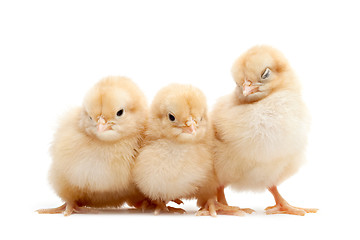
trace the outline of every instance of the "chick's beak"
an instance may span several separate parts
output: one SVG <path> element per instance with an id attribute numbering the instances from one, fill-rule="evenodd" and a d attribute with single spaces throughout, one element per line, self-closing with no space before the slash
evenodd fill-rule
<path id="1" fill-rule="evenodd" d="M 102 116 L 100 116 L 97 123 L 97 128 L 98 132 L 103 132 L 107 130 L 109 126 L 106 121 Z"/>
<path id="2" fill-rule="evenodd" d="M 258 86 L 254 86 L 252 82 L 246 79 L 245 80 L 243 84 L 243 94 L 245 97 L 258 91 Z"/>
<path id="3" fill-rule="evenodd" d="M 185 123 L 186 126 L 183 127 L 183 132 L 186 133 L 193 135 L 196 135 L 196 122 L 190 117 Z"/>

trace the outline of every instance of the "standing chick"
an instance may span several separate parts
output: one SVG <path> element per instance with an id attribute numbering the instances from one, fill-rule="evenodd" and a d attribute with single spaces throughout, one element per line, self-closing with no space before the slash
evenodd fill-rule
<path id="1" fill-rule="evenodd" d="M 237 85 L 235 92 L 220 99 L 215 106 L 212 112 L 212 117 L 216 140 L 216 148 L 215 169 L 222 187 L 218 190 L 218 200 L 225 205 L 224 186 L 231 185 L 234 189 L 243 190 L 263 190 L 267 188 L 274 196 L 276 206 L 266 208 L 266 214 L 276 214 L 280 213 L 300 215 L 311 212 L 315 212 L 318 210 L 293 207 L 282 198 L 277 189 L 278 185 L 296 172 L 303 163 L 309 125 L 309 118 L 307 109 L 302 100 L 300 85 L 293 71 L 284 56 L 274 48 L 267 46 L 256 46 L 247 51 L 234 64 L 232 70 L 233 77 Z"/>
<path id="2" fill-rule="evenodd" d="M 134 165 L 134 161 L 143 138 L 147 119 L 147 106 L 145 98 L 142 92 L 130 79 L 123 77 L 108 77 L 98 82 L 86 95 L 82 107 L 73 109 L 64 115 L 53 141 L 51 149 L 51 153 L 53 160 L 49 173 L 49 180 L 55 191 L 65 204 L 57 208 L 37 210 L 41 213 L 62 213 L 66 216 L 74 212 L 85 212 L 92 210 L 86 207 L 120 207 L 126 200 L 129 205 L 136 205 L 144 199 L 143 195 L 139 193 L 131 179 L 131 171 Z"/>
<path id="3" fill-rule="evenodd" d="M 145 145 L 141 150 L 136 162 L 134 169 L 134 180 L 141 191 L 156 204 L 155 214 L 159 214 L 162 211 L 179 212 L 183 214 L 184 210 L 176 208 L 166 207 L 167 202 L 174 200 L 178 203 L 180 198 L 198 198 L 197 204 L 202 209 L 197 213 L 200 215 L 209 215 L 216 216 L 216 213 L 233 214 L 241 215 L 243 212 L 237 208 L 227 206 L 217 203 L 216 198 L 216 190 L 218 186 L 213 166 L 213 156 L 211 149 L 213 139 L 213 135 L 210 123 L 208 119 L 207 112 L 206 98 L 202 92 L 198 89 L 189 85 L 172 84 L 160 90 L 154 99 L 151 107 L 148 132 Z"/>

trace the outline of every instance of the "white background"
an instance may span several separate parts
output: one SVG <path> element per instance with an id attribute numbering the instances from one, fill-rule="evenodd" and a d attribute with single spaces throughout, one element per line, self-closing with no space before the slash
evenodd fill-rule
<path id="1" fill-rule="evenodd" d="M 2 219 L 0 238 L 35 237 L 39 239 L 92 238 L 130 239 L 144 237 L 175 239 L 195 237 L 208 238 L 216 237 L 241 238 L 256 237 L 288 239 L 324 237 L 338 237 L 354 239 L 359 237 L 359 136 L 360 38 L 358 34 L 360 19 L 356 1 L 248 1 L 182 1 L 83 1 L 0 1 L 0 110 L 1 165 L 0 172 Z M 265 216 L 263 209 L 275 203 L 270 193 L 234 192 L 227 188 L 226 193 L 230 204 L 256 209 L 256 214 L 239 217 L 219 216 L 215 218 L 193 216 L 196 210 L 195 201 L 187 201 L 184 207 L 189 211 L 188 215 L 160 215 L 127 213 L 124 209 L 118 213 L 105 213 L 94 215 L 73 215 L 66 218 L 61 215 L 38 215 L 34 211 L 40 208 L 60 206 L 61 202 L 47 183 L 47 173 L 51 160 L 48 149 L 60 115 L 70 107 L 80 105 L 85 92 L 98 80 L 109 75 L 124 75 L 133 79 L 145 92 L 149 101 L 160 88 L 172 82 L 191 83 L 201 88 L 207 96 L 210 109 L 218 97 L 233 91 L 234 84 L 229 71 L 233 62 L 244 51 L 256 44 L 269 44 L 283 51 L 303 83 L 303 96 L 311 111 L 313 119 L 307 154 L 308 162 L 298 173 L 279 187 L 280 192 L 293 205 L 303 207 L 318 207 L 320 212 L 303 217 L 284 215 Z"/>

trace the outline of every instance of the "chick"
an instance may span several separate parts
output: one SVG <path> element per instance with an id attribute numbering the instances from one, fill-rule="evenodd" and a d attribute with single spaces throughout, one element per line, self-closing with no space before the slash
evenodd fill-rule
<path id="1" fill-rule="evenodd" d="M 148 111 L 145 97 L 138 87 L 129 79 L 124 77 L 107 77 L 98 82 L 86 95 L 82 107 L 73 109 L 64 115 L 57 130 L 51 147 L 52 163 L 49 173 L 49 180 L 55 191 L 65 204 L 57 208 L 51 209 L 39 209 L 38 213 L 63 213 L 66 217 L 74 212 L 86 212 L 93 211 L 88 207 L 119 207 L 126 201 L 130 205 L 138 205 L 144 198 L 135 187 L 131 179 L 131 171 L 140 146 L 143 140 Z"/>
<path id="2" fill-rule="evenodd" d="M 309 125 L 309 117 L 307 109 L 302 100 L 300 85 L 293 71 L 284 56 L 277 50 L 268 46 L 254 46 L 234 62 L 232 70 L 233 77 L 237 85 L 234 93 L 223 97 L 217 102 L 211 114 L 215 135 L 215 167 L 221 186 L 218 192 L 218 201 L 227 204 L 224 194 L 224 187 L 229 185 L 233 188 L 239 190 L 263 190 L 268 189 L 274 197 L 276 206 L 266 208 L 266 214 L 280 214 L 278 213 L 301 215 L 311 212 L 316 212 L 317 209 L 296 208 L 290 205 L 282 198 L 277 189 L 279 184 L 298 171 L 304 160 L 305 150 Z"/>
<path id="3" fill-rule="evenodd" d="M 217 211 L 219 213 L 240 215 L 244 213 L 240 209 L 223 205 L 216 202 L 216 192 L 218 185 L 215 175 L 213 164 L 213 155 L 211 151 L 211 145 L 213 141 L 213 135 L 207 112 L 206 98 L 200 90 L 190 85 L 172 84 L 160 90 L 154 99 L 150 111 L 149 127 L 147 133 L 145 146 L 141 149 L 134 168 L 134 180 L 140 190 L 156 204 L 155 214 L 159 214 L 162 211 L 184 213 L 183 209 L 167 207 L 166 205 L 169 201 L 176 200 L 176 202 L 181 203 L 180 199 L 185 198 L 198 198 L 197 204 L 201 209 L 198 214 L 216 216 Z"/>

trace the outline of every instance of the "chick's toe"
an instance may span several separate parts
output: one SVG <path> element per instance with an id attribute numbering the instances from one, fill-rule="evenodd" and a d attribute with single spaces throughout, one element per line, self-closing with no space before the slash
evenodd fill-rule
<path id="1" fill-rule="evenodd" d="M 243 216 L 247 213 L 250 214 L 255 211 L 251 209 L 242 209 L 238 207 L 230 206 L 220 203 L 215 200 L 211 199 L 209 199 L 204 207 L 199 210 L 196 214 L 198 216 L 210 216 L 215 217 L 218 215 L 216 214 L 226 215 Z"/>

